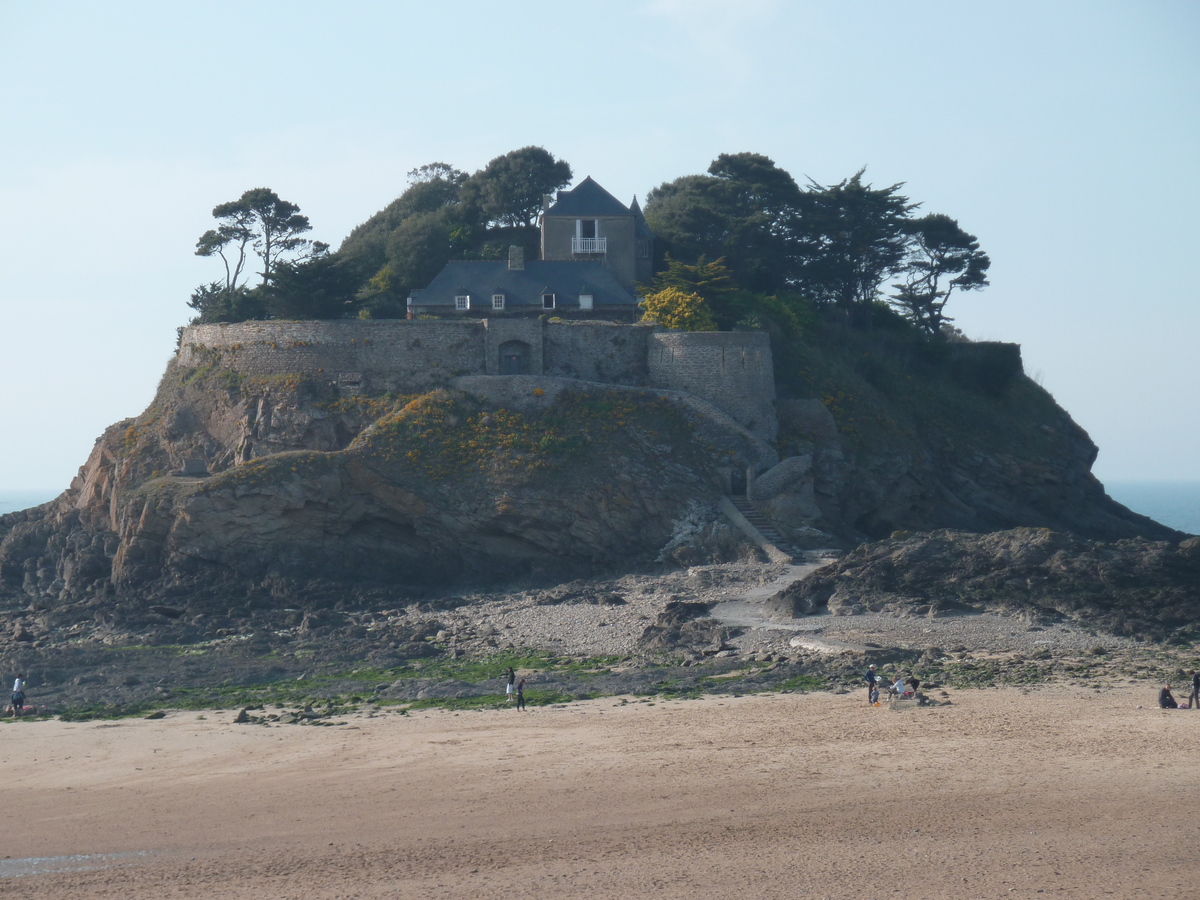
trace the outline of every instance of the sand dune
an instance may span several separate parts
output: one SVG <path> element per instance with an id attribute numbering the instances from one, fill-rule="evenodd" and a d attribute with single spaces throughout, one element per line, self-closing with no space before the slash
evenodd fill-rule
<path id="1" fill-rule="evenodd" d="M 394 898 L 401 897 L 786 898 L 1195 897 L 1200 895 L 1200 865 L 1195 854 L 1200 787 L 1193 771 L 1200 712 L 1154 710 L 1154 684 L 1100 691 L 1063 687 L 955 692 L 952 706 L 901 711 L 867 708 L 859 694 L 764 695 L 653 703 L 608 699 L 527 711 L 350 715 L 340 727 L 232 725 L 230 712 L 105 723 L 16 723 L 0 729 L 5 825 L 0 890 L 6 898 Z"/>

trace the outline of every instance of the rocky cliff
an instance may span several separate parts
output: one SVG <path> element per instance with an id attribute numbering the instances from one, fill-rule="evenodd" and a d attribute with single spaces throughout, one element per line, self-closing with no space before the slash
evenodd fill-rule
<path id="1" fill-rule="evenodd" d="M 40 615 L 41 626 L 144 615 L 153 606 L 175 611 L 371 604 L 474 583 L 585 577 L 591 572 L 658 561 L 692 564 L 736 557 L 749 551 L 718 520 L 713 503 L 734 476 L 750 472 L 749 495 L 789 542 L 801 547 L 849 546 L 902 529 L 954 528 L 979 532 L 1038 525 L 1099 539 L 1183 537 L 1112 502 L 1089 471 L 1097 449 L 1047 394 L 1010 365 L 997 379 L 986 354 L 962 349 L 932 360 L 874 336 L 867 345 L 813 341 L 781 354 L 781 383 L 793 397 L 779 401 L 780 439 L 770 447 L 709 405 L 685 394 L 530 376 L 458 378 L 455 389 L 417 395 L 363 394 L 338 383 L 298 374 L 251 377 L 217 365 L 170 365 L 148 410 L 105 431 L 68 491 L 48 505 L 0 517 L 0 597 Z"/>
<path id="2" fill-rule="evenodd" d="M 200 608 L 248 605 L 328 605 L 372 593 L 411 595 L 433 586 L 567 575 L 655 556 L 694 501 L 718 494 L 717 461 L 756 466 L 766 448 L 730 421 L 704 417 L 669 393 L 517 377 L 502 402 L 453 390 L 415 396 L 347 396 L 332 385 L 287 376 L 254 380 L 216 369 L 181 369 L 171 365 L 148 411 L 106 430 L 69 490 L 50 504 L 0 518 L 0 591 L 36 607 L 131 615 L 153 603 Z M 180 475 L 189 460 L 206 462 L 200 475 Z"/>
<path id="3" fill-rule="evenodd" d="M 886 537 L 896 530 L 921 531 L 948 528 L 979 533 L 1035 525 L 1106 541 L 1138 536 L 1175 541 L 1184 536 L 1112 501 L 1091 471 L 1098 447 L 1042 387 L 1023 374 L 1019 348 L 1010 344 L 955 342 L 931 344 L 893 333 L 865 334 L 827 328 L 813 340 L 779 348 L 776 357 L 782 397 L 779 402 L 781 465 L 760 476 L 749 492 L 780 531 L 811 547 L 826 534 L 845 547 Z"/>

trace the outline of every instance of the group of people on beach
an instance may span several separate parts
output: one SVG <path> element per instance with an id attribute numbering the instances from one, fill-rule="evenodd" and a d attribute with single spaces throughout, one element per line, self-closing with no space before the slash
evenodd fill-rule
<path id="1" fill-rule="evenodd" d="M 514 669 L 510 666 L 507 670 L 506 677 L 506 700 L 511 703 L 515 701 L 517 710 L 522 710 L 526 709 L 524 693 L 525 680 L 523 678 L 517 681 Z"/>
<path id="2" fill-rule="evenodd" d="M 897 672 L 895 679 L 887 688 L 886 698 L 888 701 L 907 697 L 915 697 L 922 681 L 911 672 L 905 673 Z M 871 664 L 865 674 L 868 692 L 868 700 L 870 705 L 878 705 L 880 696 L 880 685 L 886 685 L 887 681 L 882 675 L 878 673 L 876 665 Z"/>
<path id="3" fill-rule="evenodd" d="M 1170 684 L 1166 684 L 1160 689 L 1159 698 L 1159 707 L 1165 709 L 1175 709 L 1179 708 L 1190 709 L 1200 708 L 1200 674 L 1195 670 L 1188 670 L 1191 690 L 1187 702 L 1181 707 L 1172 694 Z"/>

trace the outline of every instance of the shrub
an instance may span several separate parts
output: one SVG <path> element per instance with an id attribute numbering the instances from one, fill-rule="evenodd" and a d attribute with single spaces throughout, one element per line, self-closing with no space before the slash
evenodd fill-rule
<path id="1" fill-rule="evenodd" d="M 668 287 L 648 295 L 642 303 L 643 311 L 643 321 L 656 322 L 668 328 L 689 331 L 716 331 L 717 327 L 710 308 L 703 298 L 697 293 L 688 293 L 674 287 Z"/>

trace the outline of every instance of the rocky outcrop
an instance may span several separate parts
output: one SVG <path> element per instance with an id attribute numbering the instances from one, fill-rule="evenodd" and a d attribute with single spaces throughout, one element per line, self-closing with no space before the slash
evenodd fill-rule
<path id="1" fill-rule="evenodd" d="M 1019 373 L 1019 353 L 1009 344 L 1000 381 L 967 377 L 972 350 L 954 350 L 944 366 L 913 362 L 846 366 L 846 359 L 871 361 L 874 344 L 829 352 L 817 343 L 803 346 L 810 398 L 779 401 L 779 441 L 771 446 L 711 404 L 683 392 L 537 376 L 446 376 L 453 389 L 417 395 L 370 393 L 340 377 L 277 373 L 256 376 L 198 355 L 190 367 L 173 361 L 145 413 L 107 428 L 67 492 L 42 507 L 0 517 L 0 599 L 28 612 L 20 641 L 73 621 L 155 616 L 154 608 L 175 610 L 180 621 L 212 608 L 303 607 L 383 602 L 465 583 L 569 579 L 604 569 L 648 563 L 689 566 L 755 557 L 757 550 L 716 512 L 720 495 L 749 473 L 749 493 L 771 526 L 798 548 L 846 547 L 902 529 L 980 531 L 1037 525 L 1090 538 L 1178 540 L 1181 536 L 1112 502 L 1089 471 L 1097 448 L 1045 392 Z"/>
<path id="2" fill-rule="evenodd" d="M 1087 626 L 1120 635 L 1188 639 L 1200 636 L 1200 537 L 1177 542 L 1133 539 L 1102 543 L 1040 528 L 1019 528 L 985 535 L 944 530 L 865 544 L 784 590 L 773 601 L 777 609 L 801 616 L 826 609 L 836 615 L 868 611 L 934 616 L 975 611 L 994 611 L 1022 616 L 1032 623 L 1065 617 Z"/>
<path id="3" fill-rule="evenodd" d="M 951 356 L 935 364 L 901 354 L 905 347 L 878 346 L 853 347 L 856 370 L 847 371 L 844 357 L 823 360 L 836 380 L 819 381 L 821 398 L 779 401 L 781 463 L 756 478 L 750 494 L 776 529 L 803 547 L 851 546 L 863 540 L 879 540 L 898 530 L 923 531 L 946 529 L 986 532 L 1031 525 L 1107 541 L 1138 537 L 1177 541 L 1184 535 L 1129 510 L 1109 498 L 1091 471 L 1098 450 L 1088 436 L 1042 388 L 1020 373 L 1019 350 L 1013 345 L 996 345 L 1009 351 L 1005 379 L 983 380 L 977 370 L 993 346 L 965 344 L 943 350 Z"/>
<path id="4" fill-rule="evenodd" d="M 0 592 L 38 607 L 132 616 L 155 604 L 191 613 L 218 605 L 325 605 L 371 590 L 400 595 L 453 584 L 575 576 L 609 565 L 653 558 L 677 530 L 676 523 L 697 498 L 715 497 L 721 487 L 713 469 L 714 449 L 749 466 L 764 452 L 761 443 L 735 425 L 725 430 L 657 391 L 547 390 L 524 379 L 503 405 L 465 393 L 441 391 L 417 397 L 343 397 L 336 388 L 288 378 L 252 382 L 223 373 L 171 368 L 147 413 L 107 429 L 69 491 L 49 505 L 0 518 Z M 194 459 L 204 460 L 207 478 L 172 474 Z"/>

